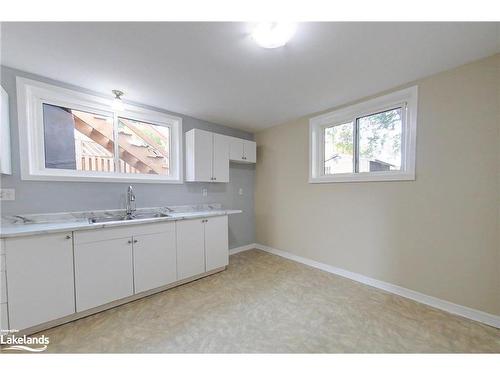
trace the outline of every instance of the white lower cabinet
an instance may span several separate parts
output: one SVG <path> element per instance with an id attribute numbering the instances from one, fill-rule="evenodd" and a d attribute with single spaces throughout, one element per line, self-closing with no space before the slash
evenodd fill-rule
<path id="1" fill-rule="evenodd" d="M 9 328 L 8 322 L 7 303 L 0 303 L 0 331 L 3 331 L 1 332 L 8 330 Z"/>
<path id="2" fill-rule="evenodd" d="M 128 237 L 121 237 L 123 238 L 97 239 L 92 242 L 82 242 L 75 245 L 75 279 L 76 301 L 76 310 L 79 312 L 123 298 L 131 296 L 133 292 L 132 253 L 131 239 Z M 99 237 L 100 232 L 95 232 L 96 237 Z M 74 234 L 77 238 L 78 233 Z"/>
<path id="3" fill-rule="evenodd" d="M 204 219 L 186 220 L 177 222 L 177 259 L 178 275 L 179 279 L 184 279 L 228 265 L 228 221 L 227 216 L 221 216 Z"/>
<path id="4" fill-rule="evenodd" d="M 7 285 L 0 295 L 0 327 L 21 330 L 110 303 L 143 292 L 157 288 L 228 265 L 228 216 L 125 226 L 62 233 L 2 239 L 6 251 L 5 258 L 0 256 L 0 276 L 7 275 L 7 280 L 0 280 L 1 287 Z"/>
<path id="5" fill-rule="evenodd" d="M 205 219 L 205 257 L 206 271 L 209 271 L 218 268 L 227 266 L 229 258 L 228 241 L 228 216 L 220 216 Z"/>
<path id="6" fill-rule="evenodd" d="M 82 311 L 124 298 L 145 291 L 166 285 L 177 280 L 175 238 L 175 223 L 161 223 L 75 232 L 75 273 L 76 307 L 78 312 Z"/>
<path id="7" fill-rule="evenodd" d="M 7 288 L 10 329 L 16 329 L 20 330 L 63 317 L 75 313 L 72 233 L 58 233 L 5 239 L 7 272 L 8 273 Z"/>
<path id="8" fill-rule="evenodd" d="M 138 293 L 163 286 L 171 283 L 177 281 L 176 252 L 176 245 L 175 222 L 161 225 L 161 231 L 157 233 L 144 234 L 133 236 L 133 252 L 134 274 L 134 292 Z"/>
<path id="9" fill-rule="evenodd" d="M 205 272 L 204 237 L 204 219 L 195 219 L 191 220 L 184 220 L 176 222 L 177 228 L 177 271 L 179 280 L 187 278 Z"/>

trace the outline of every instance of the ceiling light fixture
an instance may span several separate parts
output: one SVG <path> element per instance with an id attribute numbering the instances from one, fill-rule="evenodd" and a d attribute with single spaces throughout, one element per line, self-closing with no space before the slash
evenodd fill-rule
<path id="1" fill-rule="evenodd" d="M 112 108 L 117 111 L 123 111 L 124 109 L 124 105 L 121 99 L 121 96 L 125 95 L 124 94 L 122 91 L 118 90 L 112 90 L 112 92 L 115 96 L 112 103 Z"/>
<path id="2" fill-rule="evenodd" d="M 256 43 L 262 47 L 267 48 L 276 48 L 284 46 L 292 37 L 294 35 L 296 28 L 296 24 L 288 22 L 263 22 L 257 24 L 252 32 L 252 36 Z"/>

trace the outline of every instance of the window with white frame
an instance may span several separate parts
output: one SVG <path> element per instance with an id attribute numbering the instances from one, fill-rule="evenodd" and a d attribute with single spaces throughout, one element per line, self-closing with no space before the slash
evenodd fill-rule
<path id="1" fill-rule="evenodd" d="M 415 180 L 415 148 L 417 116 L 417 87 L 415 86 L 321 115 L 310 119 L 310 166 L 309 183 L 316 183 L 366 181 Z"/>
<path id="2" fill-rule="evenodd" d="M 127 104 L 122 112 L 111 109 L 111 100 L 88 94 L 18 77 L 17 81 L 21 163 L 21 177 L 26 180 L 159 182 L 167 182 L 178 183 L 182 182 L 182 122 L 181 118 Z"/>

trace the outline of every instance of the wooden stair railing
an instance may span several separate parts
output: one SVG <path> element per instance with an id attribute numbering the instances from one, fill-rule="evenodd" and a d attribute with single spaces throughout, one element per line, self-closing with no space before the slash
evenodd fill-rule
<path id="1" fill-rule="evenodd" d="M 120 159 L 131 165 L 142 173 L 151 174 L 164 174 L 163 162 L 158 162 L 158 158 L 149 158 L 149 151 L 147 148 L 131 144 L 128 140 L 129 135 L 119 134 L 118 138 L 119 154 Z M 94 115 L 83 112 L 72 110 L 76 129 L 103 147 L 110 152 L 114 152 L 113 130 L 104 119 L 95 118 Z"/>

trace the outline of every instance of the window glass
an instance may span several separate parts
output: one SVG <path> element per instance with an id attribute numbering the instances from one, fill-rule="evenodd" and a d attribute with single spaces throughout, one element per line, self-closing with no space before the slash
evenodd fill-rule
<path id="1" fill-rule="evenodd" d="M 354 147 L 353 136 L 353 122 L 343 124 L 324 128 L 324 174 L 327 175 L 339 173 L 352 173 L 354 170 L 354 164 L 353 151 Z"/>
<path id="2" fill-rule="evenodd" d="M 155 125 L 150 123 L 132 120 L 125 118 L 119 118 L 118 125 L 119 153 L 119 169 L 121 173 L 134 173 L 164 175 L 169 175 L 170 171 L 170 128 L 166 126 Z"/>
<path id="3" fill-rule="evenodd" d="M 358 164 L 359 172 L 373 172 L 401 170 L 401 150 L 402 128 L 402 114 L 401 108 L 398 108 L 362 117 L 358 119 L 359 147 L 359 157 Z"/>
<path id="4" fill-rule="evenodd" d="M 64 169 L 84 171 L 114 172 L 114 162 L 113 121 L 111 117 L 43 103 L 44 148 L 45 156 L 45 167 L 53 169 Z"/>

